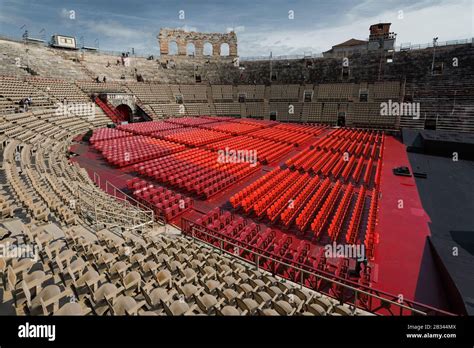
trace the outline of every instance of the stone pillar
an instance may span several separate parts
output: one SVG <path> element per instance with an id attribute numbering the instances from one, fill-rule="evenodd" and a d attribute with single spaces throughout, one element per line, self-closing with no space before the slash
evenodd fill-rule
<path id="1" fill-rule="evenodd" d="M 160 54 L 163 55 L 167 55 L 169 54 L 169 50 L 168 41 L 160 40 Z"/>
<path id="2" fill-rule="evenodd" d="M 236 57 L 238 55 L 237 52 L 237 43 L 229 43 L 229 56 Z"/>
<path id="3" fill-rule="evenodd" d="M 195 55 L 196 57 L 200 57 L 203 56 L 203 51 L 204 43 L 200 40 L 198 40 L 194 42 L 195 50 Z"/>
<path id="4" fill-rule="evenodd" d="M 215 43 L 212 43 L 213 49 L 213 54 L 211 54 L 215 57 L 219 57 L 221 53 L 221 43 L 219 42 Z"/>
<path id="5" fill-rule="evenodd" d="M 184 39 L 178 38 L 180 39 L 176 39 L 176 40 L 178 47 L 178 55 L 182 55 L 186 56 L 186 41 Z"/>

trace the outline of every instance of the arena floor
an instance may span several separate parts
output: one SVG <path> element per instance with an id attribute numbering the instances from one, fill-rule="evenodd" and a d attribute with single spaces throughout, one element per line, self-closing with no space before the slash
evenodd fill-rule
<path id="1" fill-rule="evenodd" d="M 379 202 L 378 229 L 379 235 L 375 258 L 371 264 L 372 268 L 370 287 L 391 294 L 397 297 L 447 310 L 446 298 L 438 271 L 434 262 L 431 250 L 428 246 L 427 238 L 430 234 L 429 224 L 430 220 L 422 205 L 415 182 L 413 177 L 394 176 L 392 172 L 393 167 L 406 166 L 411 168 L 405 145 L 393 136 L 386 136 L 380 189 L 382 193 Z M 71 159 L 87 170 L 91 178 L 100 177 L 101 187 L 105 188 L 105 182 L 108 181 L 122 190 L 126 190 L 126 181 L 136 176 L 131 166 L 118 169 L 109 165 L 103 158 L 101 154 L 86 143 L 80 141 L 79 136 L 69 150 L 77 155 Z M 206 200 L 195 199 L 193 208 L 168 222 L 180 226 L 183 217 L 194 221 L 217 206 L 232 211 L 232 207 L 228 201 L 231 196 L 290 158 L 314 140 L 310 139 L 276 161 L 264 166 L 256 172 Z M 295 248 L 303 238 L 311 243 L 311 256 L 316 257 L 323 243 L 314 241 L 310 232 L 302 235 L 293 230 L 287 230 L 274 226 L 269 226 L 279 235 L 292 235 Z M 268 223 L 253 220 L 266 228 Z M 399 200 L 403 200 L 403 209 L 398 208 Z"/>

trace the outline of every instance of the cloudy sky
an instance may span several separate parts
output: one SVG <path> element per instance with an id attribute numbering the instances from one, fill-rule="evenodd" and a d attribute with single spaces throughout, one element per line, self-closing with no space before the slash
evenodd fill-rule
<path id="1" fill-rule="evenodd" d="M 225 32 L 233 28 L 238 37 L 239 55 L 244 57 L 268 55 L 271 51 L 275 55 L 318 53 L 329 49 L 333 45 L 351 38 L 367 39 L 369 26 L 380 21 L 393 23 L 392 30 L 397 33 L 397 44 L 430 42 L 435 35 L 442 41 L 472 38 L 474 31 L 474 0 L 280 0 L 123 0 L 106 1 L 101 0 L 0 0 L 0 35 L 20 38 L 26 27 L 32 37 L 49 39 L 53 33 L 76 36 L 79 40 L 82 36 L 86 46 L 98 46 L 102 49 L 120 51 L 130 51 L 132 47 L 140 54 L 155 54 L 159 52 L 156 37 L 160 27 L 180 28 L 205 32 Z M 180 11 L 184 11 L 184 19 L 179 19 Z"/>

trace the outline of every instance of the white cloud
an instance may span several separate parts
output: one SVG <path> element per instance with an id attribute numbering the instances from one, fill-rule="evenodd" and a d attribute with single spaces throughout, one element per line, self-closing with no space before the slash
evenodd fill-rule
<path id="1" fill-rule="evenodd" d="M 186 32 L 196 32 L 198 31 L 196 27 L 185 25 L 183 25 L 183 26 L 179 28 L 183 30 Z"/>
<path id="2" fill-rule="evenodd" d="M 229 33 L 232 31 L 234 31 L 236 33 L 241 33 L 245 31 L 245 26 L 241 26 L 243 25 L 239 26 L 233 27 L 228 27 L 226 28 L 226 32 Z"/>
<path id="3" fill-rule="evenodd" d="M 97 33 L 99 35 L 103 35 L 109 38 L 128 40 L 131 39 L 142 40 L 147 33 L 143 31 L 125 27 L 121 23 L 113 21 L 96 22 L 92 21 L 86 21 L 85 24 L 91 32 Z"/>
<path id="4" fill-rule="evenodd" d="M 460 0 L 456 2 L 445 0 L 436 5 L 426 2 L 402 8 L 395 7 L 372 16 L 363 16 L 365 6 L 370 6 L 372 0 L 368 0 L 346 14 L 347 19 L 343 25 L 312 30 L 300 29 L 282 29 L 270 31 L 248 30 L 239 36 L 239 54 L 243 56 L 268 55 L 271 50 L 274 55 L 284 55 L 301 54 L 305 52 L 320 53 L 329 49 L 334 45 L 342 42 L 353 37 L 359 39 L 367 39 L 369 34 L 369 26 L 380 21 L 392 23 L 391 30 L 397 33 L 397 44 L 410 42 L 414 44 L 431 42 L 433 37 L 439 36 L 439 42 L 443 41 L 468 38 L 472 38 L 472 0 Z M 403 10 L 403 19 L 398 19 L 399 10 Z"/>

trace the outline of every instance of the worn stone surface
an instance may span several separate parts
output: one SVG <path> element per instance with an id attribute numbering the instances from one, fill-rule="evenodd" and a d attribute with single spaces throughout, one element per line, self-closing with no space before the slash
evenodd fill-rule
<path id="1" fill-rule="evenodd" d="M 212 56 L 217 57 L 221 56 L 221 50 L 222 44 L 229 44 L 229 57 L 235 57 L 238 55 L 237 48 L 237 37 L 234 31 L 226 34 L 218 33 L 203 33 L 190 31 L 190 32 L 179 29 L 174 29 L 162 28 L 157 36 L 158 42 L 159 40 L 160 53 L 162 57 L 170 55 L 169 46 L 171 42 L 176 42 L 178 49 L 177 56 L 186 56 L 186 49 L 188 44 L 190 43 L 194 44 L 195 50 L 194 56 L 199 57 L 204 57 L 204 46 L 207 42 L 212 45 Z"/>

